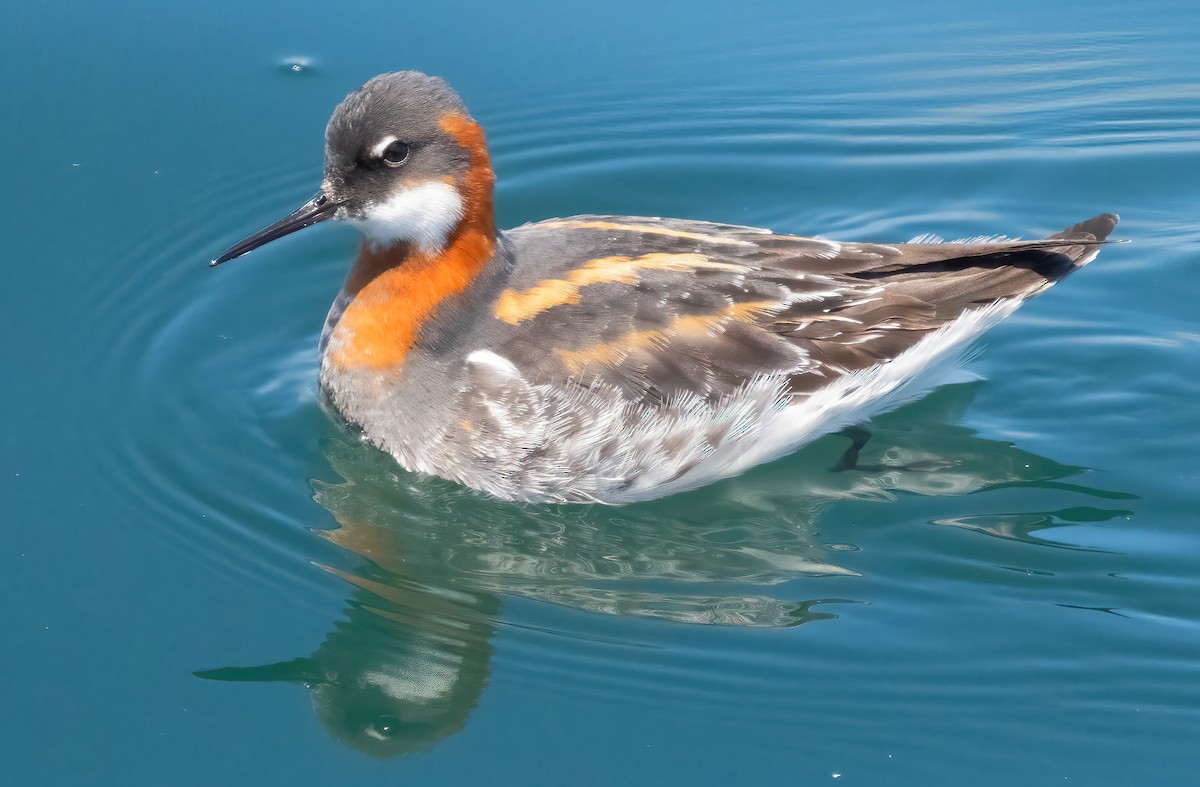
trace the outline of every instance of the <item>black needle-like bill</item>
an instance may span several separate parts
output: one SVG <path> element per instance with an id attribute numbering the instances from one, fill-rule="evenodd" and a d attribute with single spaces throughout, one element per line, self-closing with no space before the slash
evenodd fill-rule
<path id="1" fill-rule="evenodd" d="M 338 207 L 338 203 L 331 200 L 323 193 L 318 193 L 315 197 L 308 201 L 293 213 L 253 234 L 230 247 L 209 264 L 213 267 L 241 256 L 265 244 L 309 226 L 331 218 Z"/>

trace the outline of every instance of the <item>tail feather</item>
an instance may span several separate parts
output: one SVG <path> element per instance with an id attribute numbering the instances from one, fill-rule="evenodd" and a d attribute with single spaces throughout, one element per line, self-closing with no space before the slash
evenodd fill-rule
<path id="1" fill-rule="evenodd" d="M 1074 225 L 1060 232 L 1050 236 L 1047 240 L 1080 241 L 1079 245 L 1067 246 L 1057 250 L 1072 260 L 1074 269 L 1085 265 L 1093 260 L 1099 252 L 1100 246 L 1106 243 L 1108 237 L 1119 221 L 1119 216 L 1112 213 L 1104 213 Z"/>
<path id="2" fill-rule="evenodd" d="M 1119 215 L 1111 213 L 1103 213 L 1072 226 L 1058 233 L 1051 235 L 1046 239 L 1074 239 L 1103 242 L 1113 230 L 1119 221 Z"/>
<path id="3" fill-rule="evenodd" d="M 934 324 L 952 321 L 964 312 L 982 305 L 1012 298 L 1025 299 L 1037 294 L 1094 259 L 1117 223 L 1117 215 L 1105 213 L 1079 223 L 1045 239 L 991 243 L 906 244 L 898 247 L 903 252 L 897 257 L 886 258 L 882 263 L 851 274 L 856 278 L 881 282 L 887 285 L 889 294 L 914 298 L 932 307 Z"/>

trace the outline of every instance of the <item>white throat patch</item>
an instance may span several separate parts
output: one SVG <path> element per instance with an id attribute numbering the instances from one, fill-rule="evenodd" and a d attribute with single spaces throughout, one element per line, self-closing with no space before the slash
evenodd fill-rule
<path id="1" fill-rule="evenodd" d="M 430 182 L 395 193 L 385 202 L 368 204 L 364 209 L 363 218 L 351 218 L 348 222 L 355 226 L 376 245 L 386 247 L 402 241 L 412 243 L 425 253 L 434 253 L 444 248 L 449 235 L 462 219 L 464 210 L 462 197 L 454 186 L 443 182 Z"/>

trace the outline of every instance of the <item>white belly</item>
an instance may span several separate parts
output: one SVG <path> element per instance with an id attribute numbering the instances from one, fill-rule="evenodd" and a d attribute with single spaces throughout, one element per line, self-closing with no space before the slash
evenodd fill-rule
<path id="1" fill-rule="evenodd" d="M 615 389 L 530 385 L 511 362 L 489 351 L 477 351 L 468 358 L 469 373 L 460 407 L 464 418 L 439 442 L 392 451 L 407 468 L 439 475 L 502 498 L 542 502 L 593 502 L 623 504 L 656 498 L 699 487 L 780 457 L 813 440 L 908 402 L 947 381 L 973 340 L 1020 305 L 1017 298 L 966 313 L 895 358 L 859 373 L 843 376 L 805 398 L 789 397 L 784 376 L 761 376 L 714 404 L 696 396 L 682 396 L 655 406 L 627 401 Z"/>

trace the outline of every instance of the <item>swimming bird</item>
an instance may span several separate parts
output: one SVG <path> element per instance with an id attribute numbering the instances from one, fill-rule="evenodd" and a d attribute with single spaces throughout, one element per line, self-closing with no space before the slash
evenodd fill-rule
<path id="1" fill-rule="evenodd" d="M 211 263 L 216 266 L 302 228 L 330 219 L 351 223 L 364 235 L 358 256 L 326 319 L 320 342 L 320 384 L 327 401 L 372 443 L 390 454 L 406 469 L 440 476 L 500 498 L 525 501 L 628 503 L 692 489 L 786 454 L 817 437 L 868 419 L 931 390 L 976 337 L 1032 297 L 1093 259 L 1118 220 L 1104 213 L 1042 240 L 977 239 L 963 242 L 857 243 L 773 233 L 764 229 L 692 220 L 596 215 L 549 219 L 498 232 L 493 215 L 494 175 L 483 131 L 446 81 L 406 70 L 373 78 L 338 104 L 326 128 L 324 176 L 319 194 L 293 213 L 232 246 Z"/>

